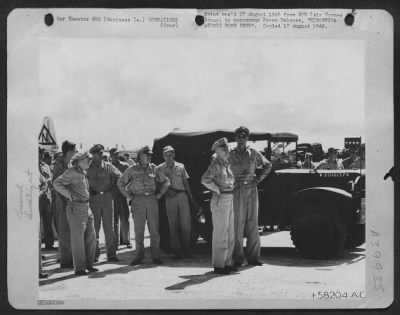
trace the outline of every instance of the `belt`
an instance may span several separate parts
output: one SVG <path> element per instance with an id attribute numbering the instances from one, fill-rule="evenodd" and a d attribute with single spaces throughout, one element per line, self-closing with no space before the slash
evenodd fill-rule
<path id="1" fill-rule="evenodd" d="M 253 182 L 250 180 L 244 180 L 240 181 L 240 180 L 235 182 L 238 184 L 242 184 L 245 185 L 251 184 Z"/>
<path id="2" fill-rule="evenodd" d="M 88 199 L 87 201 L 75 200 L 71 201 L 75 203 L 80 203 L 84 204 L 89 203 Z"/>
<path id="3" fill-rule="evenodd" d="M 231 191 L 220 191 L 220 194 L 232 194 L 235 192 Z"/>
<path id="4" fill-rule="evenodd" d="M 155 194 L 155 192 L 146 192 L 142 193 L 135 193 L 134 196 L 154 196 Z"/>
<path id="5" fill-rule="evenodd" d="M 102 195 L 106 193 L 111 192 L 111 190 L 103 191 L 99 191 L 99 192 L 94 190 L 90 190 L 90 194 L 93 195 Z"/>
<path id="6" fill-rule="evenodd" d="M 186 190 L 174 189 L 176 188 L 169 187 L 168 189 L 173 191 L 177 193 L 181 193 L 186 192 Z"/>

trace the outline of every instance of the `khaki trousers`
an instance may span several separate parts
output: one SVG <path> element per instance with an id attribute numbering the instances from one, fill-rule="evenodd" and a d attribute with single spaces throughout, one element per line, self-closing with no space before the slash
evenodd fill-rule
<path id="1" fill-rule="evenodd" d="M 118 192 L 119 193 L 114 193 L 114 231 L 115 235 L 116 245 L 125 245 L 130 244 L 130 234 L 129 213 L 129 209 L 127 200 L 122 194 Z"/>
<path id="2" fill-rule="evenodd" d="M 106 250 L 108 258 L 112 258 L 116 257 L 116 248 L 117 243 L 115 238 L 114 229 L 114 221 L 113 200 L 111 192 L 108 192 L 101 195 L 90 195 L 90 208 L 93 214 L 94 220 L 94 225 L 96 233 L 96 260 L 100 256 L 99 241 L 99 235 L 101 224 L 102 224 L 105 236 Z"/>
<path id="3" fill-rule="evenodd" d="M 145 196 L 139 195 L 134 197 L 132 201 L 132 215 L 134 223 L 135 238 L 136 250 L 136 255 L 135 259 L 142 260 L 144 257 L 144 236 L 146 220 L 147 220 L 147 224 L 150 235 L 151 247 L 151 253 L 153 259 L 160 259 L 160 247 L 159 224 L 159 214 L 158 201 L 154 195 Z"/>
<path id="4" fill-rule="evenodd" d="M 235 263 L 243 263 L 245 258 L 243 247 L 243 238 L 246 237 L 247 239 L 246 254 L 248 262 L 257 262 L 260 258 L 260 239 L 258 231 L 258 195 L 257 186 L 253 184 L 247 185 L 239 183 L 239 185 L 235 188 L 233 205 L 235 220 L 235 247 L 233 257 Z"/>
<path id="5" fill-rule="evenodd" d="M 71 247 L 71 237 L 69 224 L 67 216 L 66 206 L 66 202 L 64 198 L 60 194 L 56 193 L 56 198 L 55 200 L 56 204 L 57 228 L 59 247 L 59 254 L 60 262 L 61 266 L 65 266 L 72 265 L 73 263 Z"/>
<path id="6" fill-rule="evenodd" d="M 210 205 L 212 216 L 213 229 L 212 242 L 212 266 L 215 268 L 223 268 L 227 266 L 232 266 L 232 257 L 234 246 L 234 224 L 233 201 L 233 194 L 221 194 L 219 195 L 213 194 Z"/>
<path id="7" fill-rule="evenodd" d="M 191 231 L 191 215 L 189 201 L 186 192 L 178 192 L 175 196 L 171 197 L 166 197 L 166 211 L 168 219 L 170 235 L 170 245 L 172 250 L 177 251 L 181 250 L 187 253 L 190 249 Z"/>
<path id="8" fill-rule="evenodd" d="M 91 268 L 94 262 L 96 246 L 96 236 L 94 228 L 93 216 L 87 203 L 68 202 L 67 207 L 67 214 L 71 232 L 71 244 L 74 267 L 75 271 L 83 271 L 87 268 Z"/>

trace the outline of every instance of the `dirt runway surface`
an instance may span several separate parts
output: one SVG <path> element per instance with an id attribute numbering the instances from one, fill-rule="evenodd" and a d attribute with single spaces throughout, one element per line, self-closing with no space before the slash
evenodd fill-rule
<path id="1" fill-rule="evenodd" d="M 48 300 L 110 299 L 114 300 L 145 299 L 156 297 L 162 299 L 215 299 L 222 298 L 245 299 L 338 299 L 340 295 L 343 300 L 365 298 L 365 251 L 364 246 L 348 251 L 340 258 L 328 260 L 315 260 L 302 258 L 292 245 L 288 231 L 268 233 L 261 236 L 263 266 L 244 266 L 239 271 L 228 275 L 215 275 L 211 266 L 211 248 L 201 240 L 196 246 L 191 259 L 173 260 L 172 254 L 162 253 L 163 266 L 152 265 L 149 248 L 149 238 L 145 238 L 146 257 L 141 266 L 130 266 L 129 263 L 134 256 L 134 250 L 121 245 L 118 252 L 119 262 L 113 263 L 107 262 L 103 243 L 100 261 L 94 265 L 100 271 L 86 276 L 75 276 L 72 269 L 59 269 L 56 251 L 42 251 L 46 258 L 43 262 L 45 272 L 50 274 L 48 279 L 40 280 L 39 299 Z"/>

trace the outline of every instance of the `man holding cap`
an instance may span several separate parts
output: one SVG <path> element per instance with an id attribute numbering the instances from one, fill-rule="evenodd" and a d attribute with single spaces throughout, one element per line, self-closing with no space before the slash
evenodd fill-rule
<path id="1" fill-rule="evenodd" d="M 103 160 L 103 156 L 104 146 L 100 144 L 96 144 L 90 149 L 90 153 L 93 154 L 93 161 L 87 171 L 87 175 L 89 183 L 90 201 L 90 206 L 94 216 L 94 223 L 97 241 L 95 261 L 97 262 L 100 254 L 99 245 L 99 234 L 101 223 L 102 222 L 105 237 L 107 257 L 109 262 L 115 262 L 119 261 L 116 255 L 117 241 L 115 238 L 114 229 L 114 221 L 113 198 L 112 193 L 113 187 L 118 179 L 121 175 L 120 171 L 110 163 Z"/>
<path id="2" fill-rule="evenodd" d="M 163 175 L 151 161 L 152 150 L 147 145 L 138 151 L 138 164 L 127 169 L 117 183 L 121 192 L 128 200 L 132 200 L 131 209 L 134 222 L 136 251 L 136 256 L 130 265 L 136 265 L 141 263 L 144 258 L 144 235 L 146 219 L 150 235 L 151 245 L 151 252 L 154 264 L 161 264 L 160 255 L 159 217 L 158 201 L 167 190 L 170 183 L 168 178 Z"/>
<path id="3" fill-rule="evenodd" d="M 320 163 L 317 167 L 317 169 L 323 169 L 336 170 L 340 170 L 344 169 L 342 162 L 337 159 L 338 151 L 337 149 L 331 147 L 331 148 L 328 149 L 328 158 L 326 159 L 321 161 Z"/>
<path id="4" fill-rule="evenodd" d="M 159 165 L 158 168 L 159 172 L 169 179 L 170 185 L 165 195 L 166 207 L 166 211 L 169 225 L 171 248 L 175 254 L 175 258 L 178 259 L 182 257 L 189 258 L 190 256 L 191 224 L 191 213 L 189 200 L 195 205 L 188 182 L 189 175 L 187 173 L 184 165 L 175 161 L 175 152 L 173 146 L 167 146 L 163 148 L 163 155 L 165 162 Z"/>
<path id="5" fill-rule="evenodd" d="M 95 255 L 96 243 L 96 236 L 93 221 L 93 216 L 89 206 L 89 185 L 86 176 L 86 171 L 89 167 L 91 157 L 87 152 L 75 154 L 72 159 L 73 167 L 67 170 L 53 182 L 55 190 L 67 199 L 67 216 L 71 232 L 71 245 L 74 268 L 77 275 L 84 275 L 89 274 L 85 269 L 91 272 L 99 271 L 93 265 Z"/>
<path id="6" fill-rule="evenodd" d="M 248 264 L 260 266 L 262 263 L 260 259 L 260 239 L 258 229 L 258 193 L 257 186 L 270 172 L 272 168 L 272 164 L 258 151 L 247 146 L 248 137 L 250 132 L 248 128 L 241 126 L 235 130 L 235 138 L 237 145 L 229 154 L 229 159 L 232 170 L 235 177 L 234 202 L 233 203 L 235 219 L 235 247 L 233 257 L 236 267 L 240 267 L 244 263 L 243 237 L 247 237 L 246 254 Z M 259 176 L 255 174 L 256 168 L 260 170 Z"/>
<path id="7" fill-rule="evenodd" d="M 127 245 L 127 248 L 132 248 L 130 241 L 129 209 L 128 204 L 125 196 L 121 194 L 117 186 L 118 185 L 113 185 L 113 189 L 114 211 L 114 227 L 115 237 L 118 247 L 118 243 L 121 245 Z M 125 162 L 120 161 L 119 156 L 119 152 L 117 148 L 110 149 L 110 155 L 112 164 L 121 172 L 121 174 L 129 168 L 129 164 Z M 119 227 L 119 221 L 120 223 L 120 230 Z"/>
<path id="8" fill-rule="evenodd" d="M 238 271 L 233 265 L 232 256 L 235 242 L 234 235 L 233 188 L 234 190 L 234 176 L 231 170 L 228 158 L 229 157 L 228 142 L 226 138 L 218 139 L 213 145 L 212 149 L 216 154 L 216 158 L 213 159 L 207 170 L 203 175 L 201 179 L 202 184 L 212 191 L 213 194 L 211 199 L 210 206 L 212 217 L 213 226 L 212 245 L 212 264 L 215 273 L 222 274 L 228 274 L 232 271 Z"/>

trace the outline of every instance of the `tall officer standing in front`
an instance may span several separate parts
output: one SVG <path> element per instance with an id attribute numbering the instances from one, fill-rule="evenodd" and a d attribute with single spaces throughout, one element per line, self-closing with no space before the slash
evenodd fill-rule
<path id="1" fill-rule="evenodd" d="M 67 216 L 71 232 L 71 244 L 74 268 L 76 275 L 85 275 L 89 273 L 85 270 L 92 272 L 99 271 L 93 265 L 95 255 L 96 243 L 96 236 L 93 221 L 93 216 L 89 206 L 89 185 L 86 176 L 86 171 L 89 167 L 91 157 L 87 152 L 75 154 L 72 159 L 73 167 L 68 169 L 60 176 L 53 183 L 55 190 L 67 199 Z"/>
<path id="2" fill-rule="evenodd" d="M 188 180 L 189 176 L 187 173 L 184 165 L 175 161 L 175 149 L 171 146 L 167 146 L 163 148 L 163 155 L 165 162 L 158 166 L 159 171 L 163 173 L 170 181 L 170 185 L 165 195 L 166 207 L 166 211 L 169 225 L 171 248 L 175 255 L 175 259 L 179 259 L 183 256 L 185 258 L 190 258 L 191 223 L 191 212 L 189 200 L 195 205 L 189 185 Z"/>
<path id="3" fill-rule="evenodd" d="M 228 274 L 232 271 L 238 271 L 233 265 L 232 256 L 234 248 L 234 224 L 233 201 L 234 176 L 231 170 L 228 158 L 229 157 L 228 144 L 226 137 L 218 140 L 213 144 L 212 149 L 216 153 L 216 157 L 211 163 L 207 170 L 203 175 L 201 179 L 202 184 L 213 192 L 210 204 L 213 225 L 212 246 L 212 264 L 214 268 L 214 272 L 220 274 Z"/>
<path id="4" fill-rule="evenodd" d="M 110 163 L 103 160 L 103 156 L 104 146 L 100 144 L 96 144 L 90 149 L 90 153 L 93 154 L 93 161 L 87 171 L 87 176 L 89 181 L 90 203 L 90 207 L 94 216 L 94 223 L 97 241 L 95 261 L 97 262 L 100 254 L 99 243 L 99 234 L 101 223 L 102 221 L 106 244 L 107 260 L 110 262 L 115 262 L 119 261 L 116 255 L 117 244 L 114 232 L 114 221 L 113 198 L 112 193 L 113 187 L 118 179 L 121 175 L 120 171 Z"/>
<path id="5" fill-rule="evenodd" d="M 118 181 L 118 187 L 123 195 L 127 197 L 128 200 L 132 200 L 131 207 L 132 215 L 134 223 L 136 250 L 136 256 L 130 265 L 136 265 L 141 263 L 144 258 L 144 235 L 146 219 L 150 235 L 151 244 L 151 252 L 154 264 L 161 264 L 160 255 L 159 217 L 159 212 L 158 201 L 167 190 L 170 183 L 168 178 L 160 172 L 158 170 L 155 164 L 151 163 L 152 150 L 147 145 L 138 151 L 138 164 L 132 166 L 126 170 Z"/>
<path id="6" fill-rule="evenodd" d="M 258 191 L 257 186 L 270 172 L 272 168 L 272 164 L 258 151 L 247 146 L 248 137 L 250 132 L 248 128 L 241 126 L 235 130 L 235 138 L 237 145 L 229 154 L 229 160 L 235 179 L 234 200 L 233 204 L 235 219 L 235 247 L 233 257 L 236 267 L 242 266 L 245 258 L 243 247 L 243 238 L 247 237 L 246 254 L 248 264 L 260 266 L 262 265 L 260 258 L 260 239 L 258 229 Z M 260 169 L 260 175 L 256 175 L 256 169 Z"/>

